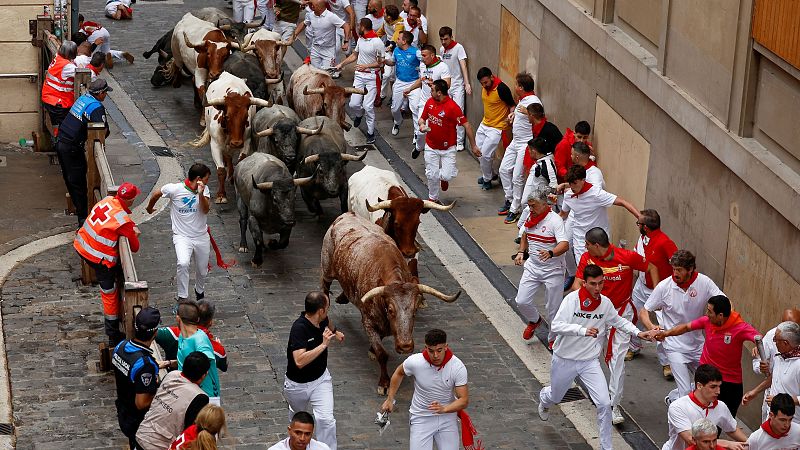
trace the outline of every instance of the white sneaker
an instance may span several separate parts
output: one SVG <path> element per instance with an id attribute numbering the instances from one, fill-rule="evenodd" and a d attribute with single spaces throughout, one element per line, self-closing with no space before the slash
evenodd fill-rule
<path id="1" fill-rule="evenodd" d="M 612 409 L 612 423 L 613 425 L 617 425 L 622 424 L 625 420 L 625 419 L 621 413 L 619 406 L 613 406 Z"/>
<path id="2" fill-rule="evenodd" d="M 538 414 L 541 420 L 544 421 L 548 421 L 549 417 L 549 409 L 544 407 L 543 403 L 540 401 L 538 404 Z"/>
<path id="3" fill-rule="evenodd" d="M 416 133 L 415 133 L 413 138 L 412 145 L 416 145 L 418 140 L 418 137 Z"/>
<path id="4" fill-rule="evenodd" d="M 456 148 L 458 152 L 464 151 L 465 147 L 463 144 L 457 144 Z"/>
<path id="5" fill-rule="evenodd" d="M 391 131 L 391 135 L 393 136 L 397 136 L 399 133 L 399 125 L 395 124 L 394 123 Z"/>

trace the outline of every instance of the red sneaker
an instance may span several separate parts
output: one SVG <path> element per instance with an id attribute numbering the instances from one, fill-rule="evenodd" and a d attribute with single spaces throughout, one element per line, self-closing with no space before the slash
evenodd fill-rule
<path id="1" fill-rule="evenodd" d="M 553 341 L 549 341 L 548 346 L 549 350 L 553 351 L 551 350 L 553 350 L 554 339 Z"/>
<path id="2" fill-rule="evenodd" d="M 539 327 L 542 322 L 542 318 L 540 316 L 540 319 L 535 323 L 529 322 L 523 333 L 523 336 L 522 336 L 524 340 L 530 340 L 534 335 L 535 330 Z"/>
<path id="3" fill-rule="evenodd" d="M 442 191 L 447 191 L 449 187 L 449 182 L 445 180 L 440 180 L 440 186 Z"/>

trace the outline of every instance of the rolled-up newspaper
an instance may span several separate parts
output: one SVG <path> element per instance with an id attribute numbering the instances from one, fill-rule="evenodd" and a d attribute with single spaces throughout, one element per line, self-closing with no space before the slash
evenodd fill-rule
<path id="1" fill-rule="evenodd" d="M 763 340 L 763 336 L 759 335 L 755 335 L 757 336 L 754 336 L 754 340 L 760 361 L 767 362 L 766 355 Z"/>

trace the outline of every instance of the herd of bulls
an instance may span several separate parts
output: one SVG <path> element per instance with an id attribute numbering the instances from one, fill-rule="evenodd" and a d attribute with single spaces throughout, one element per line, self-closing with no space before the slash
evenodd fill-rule
<path id="1" fill-rule="evenodd" d="M 204 8 L 187 14 L 144 55 L 159 54 L 158 65 L 150 82 L 155 86 L 180 86 L 183 77 L 192 77 L 197 105 L 203 105 L 200 123 L 204 134 L 190 145 L 200 147 L 210 144 L 219 182 L 215 203 L 227 203 L 226 181 L 231 181 L 236 188 L 241 236 L 239 252 L 248 252 L 246 233 L 249 227 L 255 247 L 252 264 L 261 266 L 264 250 L 286 249 L 295 220 L 295 191 L 299 185 L 303 200 L 313 214 L 322 214 L 321 199 L 339 198 L 342 215 L 335 220 L 326 233 L 322 248 L 322 287 L 328 294 L 333 280 L 337 280 L 344 291 L 335 301 L 354 304 L 361 311 L 362 323 L 370 343 L 369 353 L 380 363 L 379 394 L 385 394 L 389 384 L 387 368 L 388 355 L 381 342 L 384 337 L 393 336 L 397 353 L 410 353 L 414 347 L 412 335 L 416 310 L 424 306 L 423 293 L 450 303 L 456 300 L 460 293 L 450 296 L 419 282 L 416 237 L 421 215 L 432 209 L 446 211 L 452 207 L 408 196 L 393 172 L 366 166 L 348 178 L 344 168 L 349 161 L 361 161 L 366 156 L 349 154 L 344 132 L 352 126 L 346 121 L 345 102 L 349 95 L 363 91 L 338 86 L 328 73 L 304 64 L 294 72 L 285 91 L 282 65 L 287 43 L 276 33 L 262 29 L 260 23 L 237 23 L 217 8 Z M 263 233 L 280 235 L 264 246 Z"/>

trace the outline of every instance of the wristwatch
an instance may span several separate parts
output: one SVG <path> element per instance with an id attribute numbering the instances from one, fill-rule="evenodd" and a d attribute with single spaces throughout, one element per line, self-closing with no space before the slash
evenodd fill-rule
<path id="1" fill-rule="evenodd" d="M 552 250 L 548 250 L 548 253 L 551 258 L 554 257 L 554 252 Z"/>

